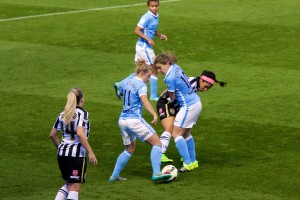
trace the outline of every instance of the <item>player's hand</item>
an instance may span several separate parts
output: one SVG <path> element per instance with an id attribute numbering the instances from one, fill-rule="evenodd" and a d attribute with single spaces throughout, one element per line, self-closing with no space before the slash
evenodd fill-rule
<path id="1" fill-rule="evenodd" d="M 150 122 L 155 125 L 156 125 L 158 118 L 156 114 L 154 117 L 153 115 L 153 120 Z"/>
<path id="2" fill-rule="evenodd" d="M 155 42 L 153 40 L 149 39 L 148 42 L 151 46 L 155 46 Z"/>
<path id="3" fill-rule="evenodd" d="M 167 42 L 167 36 L 163 34 L 161 34 L 160 39 L 162 40 L 166 40 Z"/>
<path id="4" fill-rule="evenodd" d="M 89 153 L 89 161 L 92 165 L 96 165 L 98 163 L 96 158 L 94 154 L 95 153 Z"/>

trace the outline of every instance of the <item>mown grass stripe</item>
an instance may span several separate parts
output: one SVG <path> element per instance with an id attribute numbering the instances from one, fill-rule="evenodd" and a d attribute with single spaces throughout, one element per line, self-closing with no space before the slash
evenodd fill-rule
<path id="1" fill-rule="evenodd" d="M 136 4 L 131 4 L 127 5 L 113 6 L 96 8 L 80 10 L 70 11 L 60 12 L 44 14 L 28 16 L 19 17 L 3 19 L 0 19 L 0 22 L 13 21 L 21 20 L 25 19 L 29 19 L 43 17 L 61 15 L 70 14 L 87 12 L 105 10 L 114 9 L 130 7 L 139 6 L 145 6 L 145 3 L 140 3 Z M 180 1 L 182 0 L 168 0 L 166 1 L 162 1 L 159 3 L 168 3 L 173 2 Z"/>

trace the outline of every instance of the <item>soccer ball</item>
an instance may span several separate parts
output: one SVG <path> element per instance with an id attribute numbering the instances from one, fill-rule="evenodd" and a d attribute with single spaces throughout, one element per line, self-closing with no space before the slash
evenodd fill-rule
<path id="1" fill-rule="evenodd" d="M 162 174 L 171 174 L 171 177 L 168 179 L 164 180 L 165 182 L 176 181 L 178 178 L 178 171 L 176 167 L 172 165 L 169 165 L 165 166 L 162 170 Z"/>

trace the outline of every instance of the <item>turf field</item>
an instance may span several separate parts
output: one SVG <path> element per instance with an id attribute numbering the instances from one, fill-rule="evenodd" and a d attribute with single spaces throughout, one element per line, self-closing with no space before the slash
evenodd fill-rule
<path id="1" fill-rule="evenodd" d="M 125 182 L 112 184 L 107 181 L 112 172 L 117 157 L 123 148 L 117 122 L 121 107 L 121 101 L 116 99 L 112 85 L 126 76 L 134 70 L 134 59 L 136 38 L 134 29 L 139 19 L 147 10 L 146 0 L 38 0 L 0 0 L 0 85 L 2 109 L 0 131 L 1 144 L 0 165 L 0 199 L 7 200 L 53 199 L 63 183 L 57 165 L 55 149 L 48 135 L 58 114 L 64 107 L 68 90 L 76 85 L 85 92 L 85 108 L 90 112 L 91 132 L 89 140 L 100 163 L 96 166 L 88 165 L 87 182 L 83 186 L 80 193 L 80 199 L 235 199 L 265 199 L 274 200 L 299 199 L 300 189 L 300 102 L 300 47 L 300 0 L 185 0 L 170 2 L 162 1 L 160 5 L 160 18 L 159 31 L 169 36 L 167 42 L 156 39 L 155 50 L 157 54 L 167 50 L 172 51 L 177 55 L 179 64 L 189 77 L 199 75 L 204 69 L 213 70 L 217 75 L 217 79 L 228 82 L 228 88 L 215 87 L 201 95 L 203 110 L 193 131 L 200 168 L 190 173 L 180 174 L 178 181 L 167 184 L 154 184 L 151 180 L 151 167 L 149 159 L 150 146 L 139 142 L 135 153 L 121 175 L 129 179 Z M 175 160 L 174 165 L 180 167 L 180 158 L 172 140 L 167 155 Z M 159 91 L 164 89 L 163 76 L 159 75 Z M 160 135 L 163 131 L 159 123 L 155 129 Z M 150 122 L 151 116 L 145 112 L 145 118 Z"/>

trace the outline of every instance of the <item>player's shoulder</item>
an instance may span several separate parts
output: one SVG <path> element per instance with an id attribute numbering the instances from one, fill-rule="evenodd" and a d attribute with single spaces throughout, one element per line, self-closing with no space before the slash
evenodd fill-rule
<path id="1" fill-rule="evenodd" d="M 194 82 L 197 78 L 198 77 L 188 77 L 189 82 Z"/>
<path id="2" fill-rule="evenodd" d="M 141 90 L 139 89 L 146 90 L 147 90 L 147 84 L 142 81 L 140 81 L 137 86 L 138 89 Z"/>
<path id="3" fill-rule="evenodd" d="M 60 112 L 58 115 L 58 118 L 60 119 L 64 118 L 63 117 L 64 112 Z"/>
<path id="4" fill-rule="evenodd" d="M 79 106 L 77 106 L 76 109 L 78 113 L 82 113 L 83 115 L 83 117 L 88 117 L 88 111 L 83 108 Z"/>
<path id="5" fill-rule="evenodd" d="M 150 14 L 152 13 L 147 12 L 140 18 L 142 18 L 146 20 L 150 19 L 152 15 Z"/>

